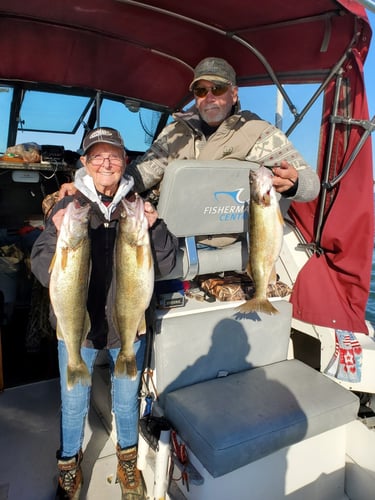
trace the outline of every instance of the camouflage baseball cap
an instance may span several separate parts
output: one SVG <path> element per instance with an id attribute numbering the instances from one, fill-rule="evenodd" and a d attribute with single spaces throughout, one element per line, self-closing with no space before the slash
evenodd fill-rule
<path id="1" fill-rule="evenodd" d="M 202 60 L 196 67 L 194 73 L 194 78 L 189 87 L 189 90 L 191 90 L 196 82 L 202 79 L 214 82 L 215 83 L 229 83 L 235 86 L 236 84 L 236 75 L 235 71 L 231 65 L 225 60 L 221 58 L 209 57 Z"/>
<path id="2" fill-rule="evenodd" d="M 83 141 L 83 150 L 85 155 L 89 148 L 95 144 L 100 143 L 107 143 L 120 148 L 124 148 L 124 142 L 120 134 L 117 130 L 109 127 L 100 127 L 90 131 L 85 137 Z"/>

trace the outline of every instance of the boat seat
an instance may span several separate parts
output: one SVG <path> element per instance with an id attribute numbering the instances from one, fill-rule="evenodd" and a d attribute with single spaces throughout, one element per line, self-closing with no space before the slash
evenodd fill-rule
<path id="1" fill-rule="evenodd" d="M 197 275 L 226 271 L 245 271 L 248 258 L 247 242 L 246 240 L 248 227 L 249 173 L 250 168 L 258 168 L 258 164 L 237 160 L 219 161 L 176 160 L 167 167 L 161 185 L 158 207 L 159 216 L 165 220 L 170 231 L 180 238 L 181 246 L 175 269 L 165 279 L 178 278 L 192 281 Z M 205 246 L 199 245 L 199 237 L 218 235 L 234 235 L 243 235 L 238 241 L 225 247 Z"/>
<path id="2" fill-rule="evenodd" d="M 213 477 L 221 476 L 287 447 L 355 420 L 358 412 L 359 400 L 351 393 L 298 360 L 287 360 L 214 379 L 185 387 L 168 393 L 165 399 L 165 414 L 178 431 L 182 439 L 188 444 L 189 448 Z"/>
<path id="3" fill-rule="evenodd" d="M 271 316 L 260 312 L 244 316 L 237 313 L 236 308 L 240 302 L 209 304 L 191 301 L 183 308 L 166 311 L 158 311 L 157 317 L 153 359 L 160 405 L 163 412 L 193 453 L 213 477 L 221 476 L 288 446 L 356 420 L 359 404 L 357 397 L 317 371 L 297 360 L 287 359 L 290 334 L 292 307 L 289 302 L 279 299 L 271 299 L 279 314 Z"/>
<path id="4" fill-rule="evenodd" d="M 288 301 L 270 299 L 279 312 L 276 316 L 260 313 L 254 313 L 245 317 L 236 313 L 235 309 L 241 302 L 208 303 L 193 300 L 188 301 L 184 307 L 167 310 L 158 310 L 156 314 L 156 333 L 154 341 L 154 360 L 157 376 L 157 384 L 160 402 L 164 402 L 167 393 L 191 385 L 216 378 L 221 374 L 230 374 L 255 368 L 282 361 L 287 358 L 290 338 L 292 306 Z"/>

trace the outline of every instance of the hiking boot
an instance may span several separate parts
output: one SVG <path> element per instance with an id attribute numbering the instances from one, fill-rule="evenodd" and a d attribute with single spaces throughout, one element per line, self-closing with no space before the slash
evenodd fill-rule
<path id="1" fill-rule="evenodd" d="M 58 462 L 59 475 L 58 482 L 58 486 L 56 494 L 56 500 L 79 500 L 80 493 L 83 481 L 82 471 L 80 466 L 83 456 L 82 451 L 80 451 L 75 457 L 67 459 L 59 459 Z"/>
<path id="2" fill-rule="evenodd" d="M 126 449 L 120 449 L 118 444 L 116 449 L 118 460 L 117 475 L 117 479 L 120 484 L 122 495 L 122 500 L 146 500 L 145 484 L 141 472 L 136 468 L 137 454 L 137 448 L 136 446 Z"/>

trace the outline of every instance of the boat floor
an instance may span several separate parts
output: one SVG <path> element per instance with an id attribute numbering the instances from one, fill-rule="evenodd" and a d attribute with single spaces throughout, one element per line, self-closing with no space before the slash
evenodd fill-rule
<path id="1" fill-rule="evenodd" d="M 57 483 L 56 452 L 59 446 L 60 402 L 59 379 L 48 380 L 6 389 L 0 396 L 0 500 L 54 500 Z M 86 425 L 84 447 L 85 452 L 82 464 L 84 483 L 81 498 L 92 500 L 107 498 L 121 499 L 120 486 L 115 482 L 117 462 L 114 443 L 96 411 L 91 406 Z"/>
<path id="2" fill-rule="evenodd" d="M 57 471 L 55 455 L 59 445 L 60 403 L 59 378 L 54 378 L 46 381 L 36 382 L 7 389 L 0 394 L 0 500 L 54 500 L 57 482 Z M 82 465 L 84 480 L 81 498 L 86 500 L 121 499 L 120 486 L 115 482 L 117 461 L 113 436 L 102 420 L 98 407 L 91 405 L 85 428 L 85 437 L 83 445 L 84 455 Z M 375 478 L 372 467 L 368 467 L 368 463 L 373 463 L 373 454 L 375 434 L 356 420 L 352 425 L 348 447 L 354 452 L 355 461 L 350 460 L 348 472 L 350 492 L 355 491 L 353 495 L 347 497 L 357 500 L 365 500 L 372 498 Z M 166 497 L 177 499 L 182 497 L 175 486 Z M 359 443 L 368 443 L 364 450 Z M 302 494 L 293 498 L 303 498 L 308 495 Z M 359 445 L 361 449 L 357 451 Z"/>

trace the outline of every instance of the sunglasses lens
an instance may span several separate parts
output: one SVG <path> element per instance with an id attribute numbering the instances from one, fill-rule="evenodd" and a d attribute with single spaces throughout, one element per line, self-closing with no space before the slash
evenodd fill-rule
<path id="1" fill-rule="evenodd" d="M 216 86 L 211 89 L 211 93 L 212 92 L 214 96 L 220 96 L 227 92 L 227 91 L 229 87 L 230 86 L 224 85 L 220 86 Z"/>
<path id="2" fill-rule="evenodd" d="M 208 93 L 208 89 L 201 87 L 198 87 L 194 88 L 193 92 L 195 96 L 201 98 L 201 97 L 205 97 Z"/>
<path id="3" fill-rule="evenodd" d="M 227 91 L 229 87 L 228 85 L 218 85 L 220 86 L 209 87 L 211 88 L 199 87 L 195 87 L 193 90 L 195 96 L 201 98 L 206 96 L 210 90 L 214 96 L 220 96 L 227 92 Z"/>

